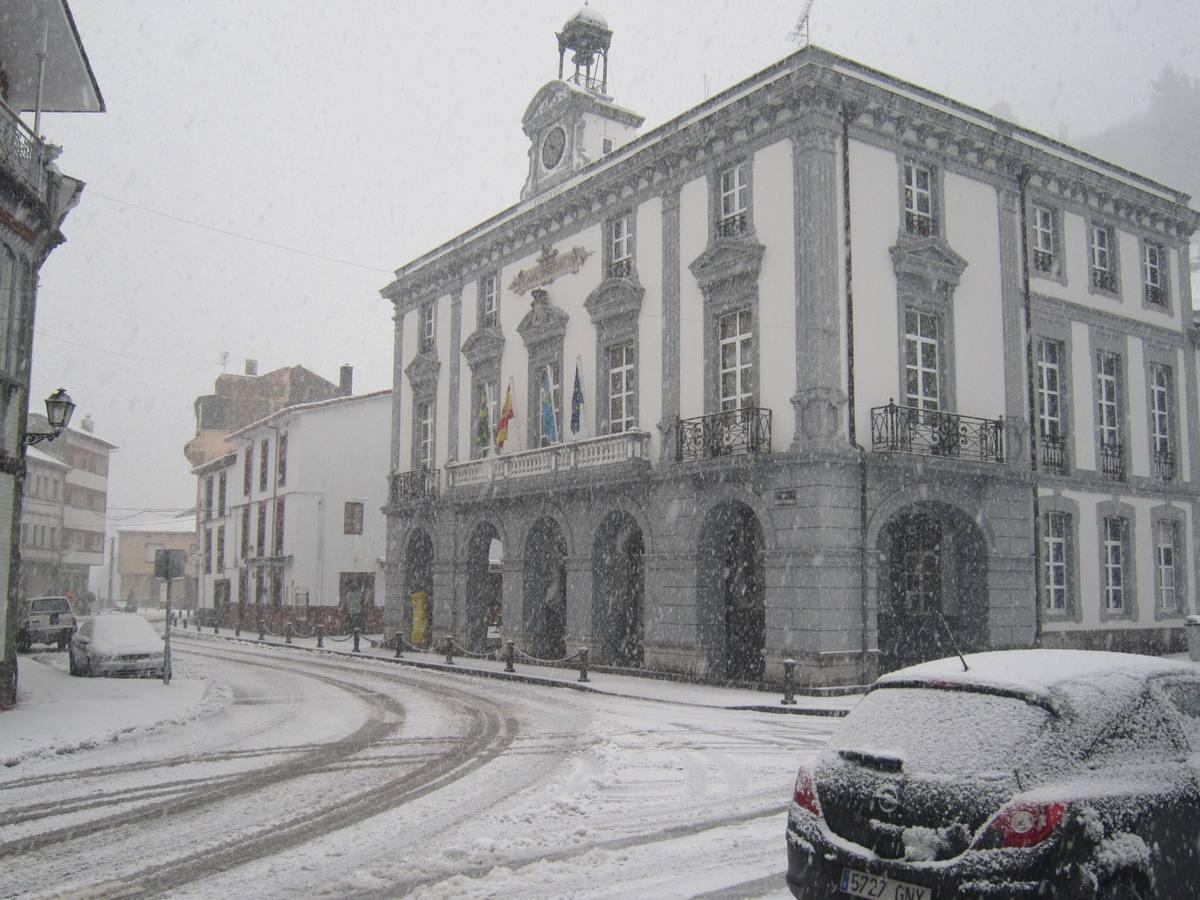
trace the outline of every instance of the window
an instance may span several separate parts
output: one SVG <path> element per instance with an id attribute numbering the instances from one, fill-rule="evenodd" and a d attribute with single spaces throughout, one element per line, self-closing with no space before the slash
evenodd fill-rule
<path id="1" fill-rule="evenodd" d="M 1155 535 L 1156 609 L 1162 611 L 1174 611 L 1178 610 L 1177 572 L 1176 567 L 1178 539 L 1178 526 L 1176 522 L 1168 520 L 1160 520 L 1156 523 Z"/>
<path id="2" fill-rule="evenodd" d="M 249 497 L 251 494 L 253 463 L 253 455 L 252 446 L 245 449 L 243 463 L 244 467 L 243 478 L 243 492 L 245 497 Z"/>
<path id="3" fill-rule="evenodd" d="M 266 491 L 268 484 L 269 454 L 269 440 L 265 439 L 261 442 L 260 453 L 259 491 Z"/>
<path id="4" fill-rule="evenodd" d="M 361 535 L 363 532 L 363 521 L 364 503 L 355 501 L 347 501 L 344 505 L 344 535 Z"/>
<path id="5" fill-rule="evenodd" d="M 1168 307 L 1168 299 L 1165 251 L 1161 245 L 1145 241 L 1143 245 L 1142 271 L 1145 303 L 1160 307 Z"/>
<path id="6" fill-rule="evenodd" d="M 610 138 L 602 138 L 602 155 L 606 155 L 612 152 L 613 148 L 613 140 Z"/>
<path id="7" fill-rule="evenodd" d="M 418 436 L 417 451 L 417 457 L 415 461 L 415 469 L 429 469 L 433 467 L 433 403 L 429 401 L 417 403 L 417 432 Z"/>
<path id="8" fill-rule="evenodd" d="M 216 570 L 221 573 L 225 568 L 225 541 L 226 527 L 223 525 L 219 525 L 216 531 Z"/>
<path id="9" fill-rule="evenodd" d="M 1091 284 L 1104 292 L 1117 293 L 1117 280 L 1114 236 L 1112 229 L 1104 225 L 1093 224 L 1090 229 L 1090 252 Z"/>
<path id="10" fill-rule="evenodd" d="M 744 234 L 748 229 L 749 183 L 747 173 L 747 163 L 738 163 L 722 171 L 719 177 L 719 215 L 717 225 L 717 236 L 734 236 Z"/>
<path id="11" fill-rule="evenodd" d="M 1102 520 L 1102 540 L 1101 555 L 1102 563 L 1103 609 L 1109 612 L 1125 611 L 1125 573 L 1127 520 L 1120 516 L 1105 516 Z"/>
<path id="12" fill-rule="evenodd" d="M 260 502 L 258 505 L 256 545 L 257 554 L 260 558 L 266 555 L 266 529 L 267 507 L 266 502 Z"/>
<path id="13" fill-rule="evenodd" d="M 910 234 L 924 237 L 936 233 L 935 225 L 933 195 L 933 170 L 912 162 L 904 162 L 904 186 L 905 230 Z"/>
<path id="14" fill-rule="evenodd" d="M 219 474 L 217 492 L 218 514 L 221 518 L 226 515 L 227 507 L 227 473 L 223 471 Z"/>
<path id="15" fill-rule="evenodd" d="M 498 387 L 489 381 L 478 381 L 472 394 L 475 399 L 475 405 L 472 409 L 472 458 L 486 457 L 491 454 L 496 436 L 496 430 L 498 426 Z"/>
<path id="16" fill-rule="evenodd" d="M 1122 441 L 1121 408 L 1119 397 L 1121 373 L 1121 360 L 1118 354 L 1105 351 L 1097 351 L 1097 421 L 1102 474 L 1109 479 L 1124 480 L 1124 458 Z"/>
<path id="17" fill-rule="evenodd" d="M 1171 435 L 1172 389 L 1171 371 L 1168 366 L 1152 362 L 1149 374 L 1150 408 L 1150 432 L 1153 470 L 1157 478 L 1169 482 L 1174 476 L 1174 458 Z"/>
<path id="18" fill-rule="evenodd" d="M 249 558 L 251 529 L 250 520 L 250 508 L 248 504 L 242 510 L 240 551 L 242 559 Z"/>
<path id="19" fill-rule="evenodd" d="M 935 411 L 940 408 L 939 339 L 939 316 L 909 308 L 905 312 L 905 344 L 906 404 L 917 409 Z"/>
<path id="20" fill-rule="evenodd" d="M 1060 341 L 1039 338 L 1036 349 L 1037 379 L 1037 399 L 1041 464 L 1049 470 L 1061 472 L 1065 469 L 1062 375 L 1064 362 L 1064 350 Z"/>
<path id="21" fill-rule="evenodd" d="M 1034 204 L 1032 208 L 1031 224 L 1032 228 L 1033 266 L 1036 273 L 1048 275 L 1058 275 L 1059 271 L 1057 247 L 1058 243 L 1058 227 L 1056 213 L 1052 208 Z"/>
<path id="22" fill-rule="evenodd" d="M 498 313 L 498 279 L 494 273 L 481 278 L 479 290 L 480 295 L 479 316 L 479 328 L 495 327 L 499 324 Z"/>
<path id="23" fill-rule="evenodd" d="M 210 529 L 205 529 L 204 534 L 204 547 L 203 560 L 204 570 L 207 574 L 212 572 L 213 556 L 213 531 Z"/>
<path id="24" fill-rule="evenodd" d="M 214 480 L 212 476 L 205 478 L 204 487 L 204 516 L 205 520 L 213 518 L 214 498 Z"/>
<path id="25" fill-rule="evenodd" d="M 274 508 L 273 549 L 273 556 L 282 556 L 284 552 L 285 497 L 279 497 L 275 499 Z"/>
<path id="26" fill-rule="evenodd" d="M 635 346 L 631 343 L 626 343 L 608 349 L 609 369 L 609 402 L 608 431 L 613 434 L 626 432 L 636 427 L 634 400 L 635 372 Z"/>
<path id="27" fill-rule="evenodd" d="M 286 482 L 288 434 L 285 432 L 279 435 L 277 443 L 277 479 L 278 485 L 283 486 Z"/>
<path id="28" fill-rule="evenodd" d="M 752 342 L 753 338 L 751 312 L 748 308 L 721 316 L 719 320 L 720 404 L 721 412 L 754 406 Z"/>
<path id="29" fill-rule="evenodd" d="M 1043 519 L 1043 603 L 1048 612 L 1063 613 L 1068 612 L 1069 586 L 1068 577 L 1070 566 L 1068 554 L 1070 550 L 1069 538 L 1071 526 L 1071 517 L 1069 513 L 1058 511 L 1051 511 L 1044 514 Z"/>
<path id="30" fill-rule="evenodd" d="M 545 447 L 562 441 L 561 394 L 561 364 L 556 360 L 547 366 L 539 367 L 538 377 L 539 393 L 539 402 L 537 415 L 539 446 Z M 552 434 L 548 428 L 544 413 L 545 399 L 545 381 L 547 371 L 549 372 L 551 409 L 554 425 Z"/>
<path id="31" fill-rule="evenodd" d="M 608 277 L 627 277 L 632 273 L 633 261 L 633 236 L 631 224 L 631 216 L 627 213 L 618 216 L 612 220 L 610 227 L 610 260 L 608 268 Z"/>
<path id="32" fill-rule="evenodd" d="M 421 305 L 419 314 L 420 318 L 419 322 L 420 348 L 420 353 L 432 353 L 435 348 L 435 313 L 436 309 L 434 300 Z"/>

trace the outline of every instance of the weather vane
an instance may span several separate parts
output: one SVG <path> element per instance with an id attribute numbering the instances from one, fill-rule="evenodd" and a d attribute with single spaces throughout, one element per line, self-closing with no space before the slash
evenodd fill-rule
<path id="1" fill-rule="evenodd" d="M 811 10 L 815 0 L 806 0 L 803 10 L 793 30 L 788 36 L 789 39 L 797 43 L 798 47 L 802 48 L 809 45 L 810 41 L 809 22 Z"/>

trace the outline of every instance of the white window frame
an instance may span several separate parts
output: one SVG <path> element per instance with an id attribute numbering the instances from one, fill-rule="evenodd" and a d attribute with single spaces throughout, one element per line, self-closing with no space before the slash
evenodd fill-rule
<path id="1" fill-rule="evenodd" d="M 921 236 L 936 234 L 934 207 L 934 182 L 935 174 L 932 167 L 905 160 L 903 175 L 904 188 L 905 230 L 909 233 Z M 924 175 L 925 185 L 921 185 L 921 175 Z M 918 223 L 925 222 L 924 228 Z"/>
<path id="2" fill-rule="evenodd" d="M 499 298 L 498 279 L 494 273 L 481 278 L 480 285 L 481 304 L 480 309 L 480 328 L 492 327 L 499 324 L 498 296 Z"/>
<path id="3" fill-rule="evenodd" d="M 1041 437 L 1063 438 L 1062 406 L 1063 396 L 1062 388 L 1063 348 L 1061 341 L 1045 338 L 1040 338 L 1037 347 L 1037 383 L 1038 417 Z M 1048 348 L 1053 350 L 1053 359 L 1049 359 Z"/>
<path id="4" fill-rule="evenodd" d="M 419 435 L 418 444 L 418 457 L 415 468 L 420 469 L 433 469 L 433 401 L 427 400 L 418 402 L 416 412 L 417 426 Z"/>
<path id="5" fill-rule="evenodd" d="M 1120 445 L 1122 436 L 1120 398 L 1120 378 L 1121 358 L 1119 354 L 1108 351 L 1100 350 L 1097 354 L 1097 425 L 1101 443 L 1112 446 Z M 1111 371 L 1107 370 L 1111 364 Z"/>
<path id="6" fill-rule="evenodd" d="M 1035 204 L 1033 208 L 1033 249 L 1035 253 L 1046 254 L 1050 260 L 1049 267 L 1038 266 L 1035 259 L 1035 271 L 1049 274 L 1053 272 L 1056 253 L 1055 242 L 1054 211 L 1047 207 Z"/>
<path id="7" fill-rule="evenodd" d="M 553 414 L 557 432 L 558 443 L 564 442 L 561 412 L 561 385 L 562 377 L 558 361 L 556 360 L 546 365 L 540 366 L 538 370 L 538 403 L 537 414 L 539 447 L 553 446 L 543 431 L 543 422 L 541 410 L 541 390 L 547 368 L 550 372 L 550 383 Z"/>
<path id="8" fill-rule="evenodd" d="M 751 309 L 746 307 L 718 317 L 718 364 L 719 374 L 718 389 L 719 407 L 722 412 L 751 407 L 754 403 L 753 378 L 753 322 Z M 733 392 L 726 391 L 726 375 L 732 376 Z M 731 334 L 726 334 L 726 323 L 732 323 L 733 327 Z M 726 353 L 728 349 L 731 357 L 727 362 Z"/>
<path id="9" fill-rule="evenodd" d="M 1160 519 L 1155 524 L 1156 607 L 1160 611 L 1176 611 L 1179 607 L 1176 552 L 1179 523 L 1170 519 Z"/>
<path id="10" fill-rule="evenodd" d="M 745 170 L 746 163 L 739 162 L 721 172 L 720 181 L 721 221 L 726 221 L 747 212 L 748 205 L 747 201 L 749 190 L 749 185 Z"/>
<path id="11" fill-rule="evenodd" d="M 632 233 L 629 214 L 625 213 L 617 216 L 612 222 L 611 237 L 611 262 L 614 266 L 626 260 L 632 260 L 633 252 Z"/>
<path id="12" fill-rule="evenodd" d="M 436 346 L 436 301 L 430 301 L 420 306 L 420 353 L 430 353 L 434 351 Z"/>
<path id="13" fill-rule="evenodd" d="M 1055 613 L 1065 613 L 1069 611 L 1069 563 L 1071 516 L 1066 511 L 1052 510 L 1045 513 L 1043 525 L 1043 605 L 1046 610 Z"/>
<path id="14" fill-rule="evenodd" d="M 1111 612 L 1125 612 L 1124 579 L 1125 544 L 1126 523 L 1123 516 L 1104 516 L 1102 520 L 1101 549 L 1103 573 L 1103 595 L 1104 611 Z"/>
<path id="15" fill-rule="evenodd" d="M 1170 427 L 1171 407 L 1171 371 L 1169 367 L 1160 363 L 1150 363 L 1150 380 L 1151 446 L 1153 452 L 1166 453 L 1171 451 L 1171 431 Z"/>
<path id="16" fill-rule="evenodd" d="M 938 411 L 941 407 L 941 353 L 940 349 L 941 317 L 937 314 L 907 306 L 905 310 L 905 401 L 907 406 L 926 411 Z M 932 395 L 927 389 L 927 376 L 931 376 L 933 384 Z M 933 326 L 933 334 L 929 335 L 927 327 L 931 322 Z"/>
<path id="17" fill-rule="evenodd" d="M 635 405 L 635 384 L 636 346 L 632 341 L 608 347 L 608 384 L 609 392 L 608 405 L 609 409 L 608 432 L 613 434 L 626 432 L 636 428 Z M 619 362 L 616 357 L 619 352 L 620 356 Z"/>
<path id="18" fill-rule="evenodd" d="M 1147 241 L 1143 243 L 1142 252 L 1143 289 L 1146 302 L 1158 306 L 1168 306 L 1167 283 L 1165 271 L 1165 250 L 1161 245 Z"/>

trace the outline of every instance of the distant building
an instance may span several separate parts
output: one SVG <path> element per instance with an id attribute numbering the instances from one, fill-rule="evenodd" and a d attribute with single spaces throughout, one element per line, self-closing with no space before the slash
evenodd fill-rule
<path id="1" fill-rule="evenodd" d="M 21 559 L 19 595 L 22 599 L 37 596 L 65 594 L 68 589 L 64 558 L 65 480 L 70 468 L 66 463 L 34 446 L 26 450 L 26 470 L 20 532 Z"/>
<path id="2" fill-rule="evenodd" d="M 174 581 L 171 588 L 173 607 L 179 609 L 195 609 L 197 593 L 197 565 L 198 555 L 196 545 L 195 518 L 190 515 L 175 520 L 116 529 L 116 568 L 112 601 L 114 605 L 132 604 L 141 607 L 162 608 L 166 599 L 166 582 L 154 577 L 156 552 L 165 549 L 183 550 L 187 555 L 183 578 Z"/>
<path id="3" fill-rule="evenodd" d="M 25 440 L 26 415 L 30 407 L 29 386 L 34 315 L 39 272 L 51 251 L 66 240 L 60 228 L 70 209 L 79 201 L 84 184 L 61 173 L 54 162 L 62 150 L 42 138 L 43 112 L 103 112 L 104 102 L 66 0 L 13 0 L 4 4 L 0 44 L 0 399 L 0 547 L 10 548 L 0 554 L 0 708 L 14 702 L 16 682 L 15 621 L 20 593 L 19 577 L 21 504 L 26 467 Z"/>
<path id="4" fill-rule="evenodd" d="M 310 627 L 321 624 L 333 633 L 356 627 L 371 630 L 382 629 L 383 563 L 385 548 L 384 506 L 387 490 L 387 434 L 390 427 L 391 391 L 290 405 L 227 436 L 235 451 L 195 467 L 199 521 L 200 593 L 205 622 L 214 616 L 227 623 L 238 622 L 250 629 L 261 619 L 273 631 L 290 621 Z"/>
<path id="5" fill-rule="evenodd" d="M 411 628 L 411 595 L 431 597 L 434 630 L 477 648 L 485 639 L 493 542 L 502 543 L 503 634 L 535 656 L 555 659 L 586 645 L 600 663 L 744 681 L 779 678 L 791 658 L 804 685 L 859 683 L 910 662 L 964 650 L 1042 645 L 1157 650 L 1179 647 L 1186 613 L 1196 610 L 1200 422 L 1186 247 L 1200 220 L 1183 193 L 961 103 L 810 45 L 639 137 L 640 117 L 613 103 L 606 74 L 612 30 L 587 6 L 558 35 L 559 77 L 537 90 L 520 123 L 529 141 L 528 171 L 514 174 L 514 205 L 402 266 L 381 294 L 394 305 L 395 349 L 388 516 L 387 631 Z"/>

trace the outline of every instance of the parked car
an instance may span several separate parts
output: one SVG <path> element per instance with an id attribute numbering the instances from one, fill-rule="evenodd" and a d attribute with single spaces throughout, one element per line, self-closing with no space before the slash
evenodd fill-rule
<path id="1" fill-rule="evenodd" d="M 17 640 L 18 649 L 27 652 L 33 644 L 56 644 L 59 650 L 65 649 L 77 624 L 75 612 L 70 600 L 64 596 L 46 596 L 27 599 L 22 603 L 18 621 Z"/>
<path id="2" fill-rule="evenodd" d="M 913 666 L 879 678 L 814 763 L 798 771 L 787 823 L 788 884 L 796 898 L 843 896 L 912 900 L 979 897 L 1195 898 L 1200 888 L 1200 666 L 1133 654 L 1059 650 L 1020 650 L 974 654 Z"/>
<path id="3" fill-rule="evenodd" d="M 164 651 L 163 639 L 143 617 L 134 614 L 116 613 L 95 616 L 85 620 L 71 639 L 70 646 L 69 669 L 71 674 L 80 676 L 121 675 L 163 677 Z"/>

